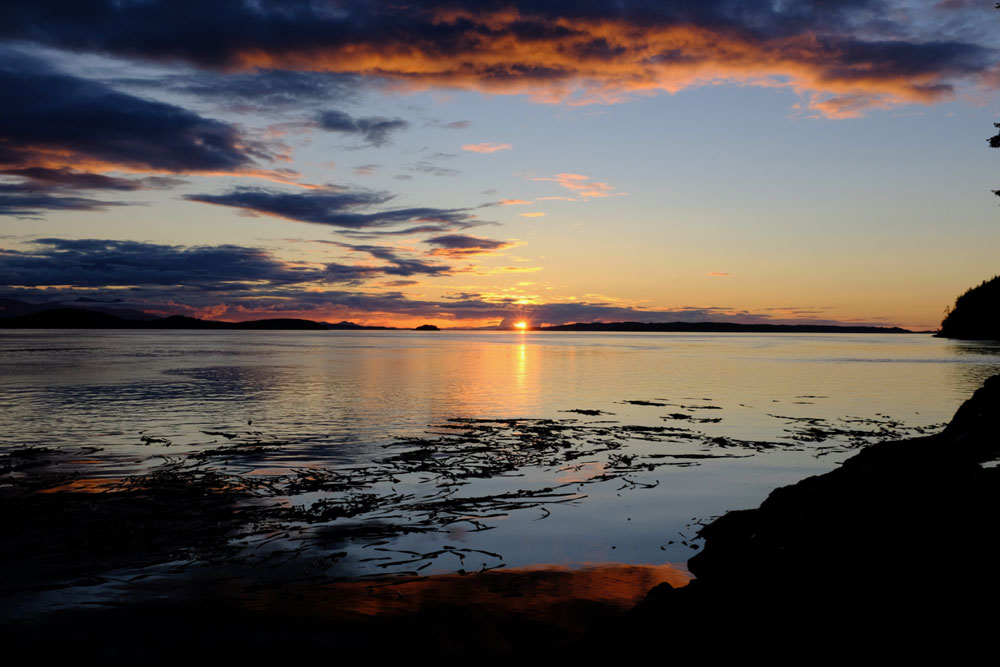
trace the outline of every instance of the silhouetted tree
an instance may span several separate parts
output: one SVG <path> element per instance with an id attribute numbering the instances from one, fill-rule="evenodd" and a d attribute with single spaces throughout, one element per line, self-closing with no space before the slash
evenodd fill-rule
<path id="1" fill-rule="evenodd" d="M 988 139 L 989 146 L 993 148 L 1000 148 L 1000 131 L 996 135 Z M 993 193 L 1000 197 L 1000 190 L 994 190 Z M 994 123 L 996 128 L 1000 129 L 1000 123 Z M 997 6 L 1000 8 L 1000 5 Z"/>
<path id="2" fill-rule="evenodd" d="M 1000 340 L 1000 275 L 971 288 L 957 298 L 954 308 L 946 308 L 944 317 L 938 336 L 953 338 Z M 1000 132 L 988 139 L 988 143 L 991 148 L 1000 148 Z M 1000 190 L 993 190 L 994 194 L 1000 197 Z M 1000 123 L 994 123 L 995 127 L 1000 131 Z M 1000 10 L 1000 2 L 995 7 Z"/>
<path id="3" fill-rule="evenodd" d="M 992 340 L 1000 340 L 1000 275 L 968 290 L 957 298 L 954 307 L 947 311 L 939 332 L 940 336 L 948 338 Z"/>

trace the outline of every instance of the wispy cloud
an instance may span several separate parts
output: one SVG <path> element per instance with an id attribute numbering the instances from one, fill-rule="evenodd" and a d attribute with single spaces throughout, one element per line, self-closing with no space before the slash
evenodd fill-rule
<path id="1" fill-rule="evenodd" d="M 83 172 L 67 167 L 50 168 L 46 167 L 26 167 L 18 168 L 0 169 L 0 175 L 19 177 L 29 182 L 34 189 L 45 188 L 61 188 L 85 190 L 104 190 L 133 191 L 166 189 L 186 184 L 186 180 L 174 177 L 154 176 L 139 178 L 112 177 L 105 174 Z"/>
<path id="2" fill-rule="evenodd" d="M 342 111 L 336 110 L 328 110 L 317 114 L 317 121 L 320 128 L 328 131 L 359 135 L 368 146 L 381 147 L 390 143 L 391 135 L 409 127 L 409 122 L 399 118 L 369 117 L 361 117 L 355 118 Z"/>
<path id="3" fill-rule="evenodd" d="M 295 221 L 327 225 L 354 230 L 390 227 L 404 224 L 425 223 L 424 228 L 435 227 L 439 230 L 468 227 L 473 223 L 474 215 L 466 209 L 449 209 L 425 207 L 389 208 L 384 207 L 393 198 L 390 193 L 341 188 L 332 188 L 295 192 L 249 187 L 240 187 L 222 195 L 198 194 L 185 196 L 186 200 L 236 208 L 247 212 L 273 216 Z"/>
<path id="4" fill-rule="evenodd" d="M 553 182 L 576 193 L 580 197 L 585 199 L 624 195 L 625 193 L 613 192 L 616 188 L 607 183 L 599 181 L 591 181 L 588 176 L 572 173 L 560 173 L 553 177 L 535 177 L 531 180 L 542 182 Z"/>
<path id="5" fill-rule="evenodd" d="M 426 262 L 415 258 L 403 256 L 400 249 L 389 246 L 367 245 L 359 245 L 336 242 L 327 242 L 355 252 L 363 253 L 386 263 L 377 267 L 362 267 L 337 265 L 338 269 L 343 269 L 354 271 L 362 268 L 366 270 L 388 275 L 405 276 L 413 276 L 417 275 L 432 276 L 449 275 L 452 271 L 452 267 L 443 264 Z M 328 270 L 332 265 L 327 264 Z"/>
<path id="6" fill-rule="evenodd" d="M 160 176 L 137 178 L 114 177 L 103 174 L 83 172 L 66 167 L 26 167 L 18 168 L 0 169 L 0 215 L 9 215 L 17 217 L 36 217 L 44 211 L 58 210 L 99 211 L 115 206 L 136 205 L 142 202 L 107 201 L 80 196 L 80 191 L 110 191 L 129 192 L 172 188 L 187 183 L 183 179 Z"/>
<path id="7" fill-rule="evenodd" d="M 508 143 L 481 143 L 477 144 L 467 144 L 462 146 L 462 150 L 479 153 L 492 153 L 504 150 L 512 150 L 512 145 Z"/>
<path id="8" fill-rule="evenodd" d="M 428 161 L 424 160 L 416 163 L 409 167 L 410 170 L 434 176 L 441 176 L 448 177 L 457 176 L 462 173 L 457 169 L 442 167 Z"/>
<path id="9" fill-rule="evenodd" d="M 102 211 L 110 207 L 127 205 L 127 202 L 99 200 L 84 197 L 53 194 L 45 191 L 37 192 L 28 189 L 20 185 L 0 184 L 0 215 L 6 215 L 23 218 L 31 218 L 36 217 L 44 211 L 61 210 L 86 211 Z"/>
<path id="10" fill-rule="evenodd" d="M 253 68 L 241 72 L 188 71 L 157 76 L 117 78 L 111 82 L 133 88 L 172 92 L 195 97 L 227 111 L 241 113 L 287 111 L 310 109 L 334 102 L 341 103 L 355 99 L 361 83 L 356 75 L 324 72 Z"/>

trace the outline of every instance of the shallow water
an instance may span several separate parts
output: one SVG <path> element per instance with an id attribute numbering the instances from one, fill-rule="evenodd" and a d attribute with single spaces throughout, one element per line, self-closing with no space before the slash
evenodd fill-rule
<path id="1" fill-rule="evenodd" d="M 308 551 L 313 554 L 339 554 L 310 571 L 344 578 L 544 565 L 579 566 L 596 563 L 684 563 L 699 545 L 694 535 L 700 523 L 731 509 L 755 506 L 775 487 L 830 469 L 858 446 L 889 437 L 911 435 L 944 423 L 984 379 L 1000 370 L 1000 346 L 942 340 L 923 335 L 420 332 L 13 331 L 0 334 L 0 447 L 9 453 L 29 445 L 72 452 L 59 466 L 69 476 L 57 489 L 93 492 L 104 481 L 157 471 L 211 470 L 248 479 L 311 479 L 326 474 L 325 485 L 285 487 L 269 497 L 287 508 L 313 509 L 316 502 L 340 502 L 345 473 L 360 481 L 351 498 L 374 503 L 363 511 L 288 524 L 290 534 L 276 540 L 273 525 L 259 534 L 242 534 L 240 544 L 256 553 Z M 357 527 L 393 526 L 361 536 Z M 497 466 L 501 452 L 511 452 L 506 470 Z"/>

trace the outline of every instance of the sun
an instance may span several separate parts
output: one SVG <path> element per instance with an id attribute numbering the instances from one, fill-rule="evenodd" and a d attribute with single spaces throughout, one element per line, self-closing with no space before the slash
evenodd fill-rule
<path id="1" fill-rule="evenodd" d="M 514 324 L 515 329 L 522 330 L 522 331 L 527 329 L 528 323 L 524 321 L 519 321 Z"/>

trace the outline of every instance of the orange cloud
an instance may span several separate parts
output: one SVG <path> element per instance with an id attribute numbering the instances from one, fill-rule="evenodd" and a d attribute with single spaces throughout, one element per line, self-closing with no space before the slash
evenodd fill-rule
<path id="1" fill-rule="evenodd" d="M 533 202 L 519 199 L 504 199 L 499 202 L 503 206 L 514 205 L 529 205 Z"/>
<path id="2" fill-rule="evenodd" d="M 179 169 L 169 169 L 118 162 L 97 158 L 66 149 L 28 145 L 20 148 L 21 153 L 11 156 L 16 159 L 0 160 L 0 168 L 16 168 L 71 169 L 99 174 L 117 173 L 122 174 L 165 175 L 195 175 L 207 177 L 229 177 L 238 176 L 261 179 L 276 183 L 308 189 L 327 189 L 339 186 L 324 186 L 300 182 L 301 175 L 292 169 L 267 169 L 249 166 L 235 168 L 231 170 Z"/>
<path id="3" fill-rule="evenodd" d="M 277 3 L 213 3 L 213 11 L 194 14 L 175 11 L 169 3 L 91 3 L 87 12 L 18 12 L 6 17 L 5 33 L 9 39 L 30 41 L 73 51 L 88 51 L 165 62 L 181 61 L 222 71 L 292 69 L 374 77 L 388 88 L 477 90 L 490 93 L 531 95 L 536 101 L 580 104 L 617 102 L 634 96 L 722 83 L 787 87 L 809 97 L 854 99 L 855 111 L 914 103 L 927 104 L 951 98 L 959 85 L 988 87 L 987 75 L 996 65 L 996 52 L 989 41 L 972 30 L 965 38 L 945 36 L 929 3 L 908 3 L 905 11 L 872 11 L 879 3 L 861 2 L 624 2 L 546 3 L 509 1 L 502 3 L 457 3 L 451 0 L 443 3 L 352 3 L 349 10 L 330 10 L 344 3 L 297 3 L 293 12 Z M 935 7 L 971 7 L 978 3 L 949 1 Z M 200 39 L 212 33 L 219 39 Z"/>
<path id="4" fill-rule="evenodd" d="M 706 276 L 713 277 L 727 277 L 731 275 L 729 273 L 721 272 L 709 272 Z"/>
<path id="5" fill-rule="evenodd" d="M 862 117 L 866 111 L 873 109 L 887 109 L 897 106 L 890 101 L 871 94 L 859 94 L 824 97 L 818 94 L 814 94 L 809 97 L 808 108 L 819 112 L 816 116 L 841 119 Z"/>
<path id="6" fill-rule="evenodd" d="M 484 143 L 474 144 L 467 144 L 462 146 L 462 150 L 479 153 L 492 153 L 503 150 L 512 150 L 512 145 L 508 143 L 497 144 L 485 142 Z"/>
<path id="7" fill-rule="evenodd" d="M 984 70 L 985 49 L 972 44 L 937 44 L 878 37 L 865 41 L 848 32 L 837 34 L 833 27 L 823 33 L 807 25 L 799 31 L 742 27 L 723 21 L 697 21 L 665 17 L 640 22 L 625 16 L 559 16 L 525 8 L 484 11 L 451 8 L 425 11 L 422 17 L 428 34 L 406 34 L 396 41 L 359 36 L 353 40 L 329 44 L 315 43 L 272 50 L 248 49 L 231 55 L 231 64 L 245 68 L 286 68 L 357 73 L 388 79 L 403 88 L 455 87 L 504 94 L 528 94 L 538 102 L 580 104 L 620 102 L 636 94 L 673 93 L 690 87 L 727 83 L 791 88 L 806 94 L 853 99 L 853 116 L 865 110 L 911 103 L 927 104 L 952 98 L 957 80 L 974 81 Z M 464 149 L 491 152 L 509 145 L 477 144 Z M 448 50 L 435 40 L 434 34 L 448 34 Z M 811 107 L 826 115 L 830 107 L 820 100 Z M 844 117 L 833 105 L 833 117 Z"/>
<path id="8" fill-rule="evenodd" d="M 520 218 L 521 217 L 542 217 L 546 215 L 544 212 L 528 212 L 526 213 L 518 214 Z"/>
<path id="9" fill-rule="evenodd" d="M 585 199 L 624 195 L 624 193 L 614 193 L 615 187 L 601 181 L 590 181 L 588 176 L 572 173 L 561 173 L 553 177 L 536 177 L 531 180 L 554 182 L 563 187 L 573 191 Z"/>

